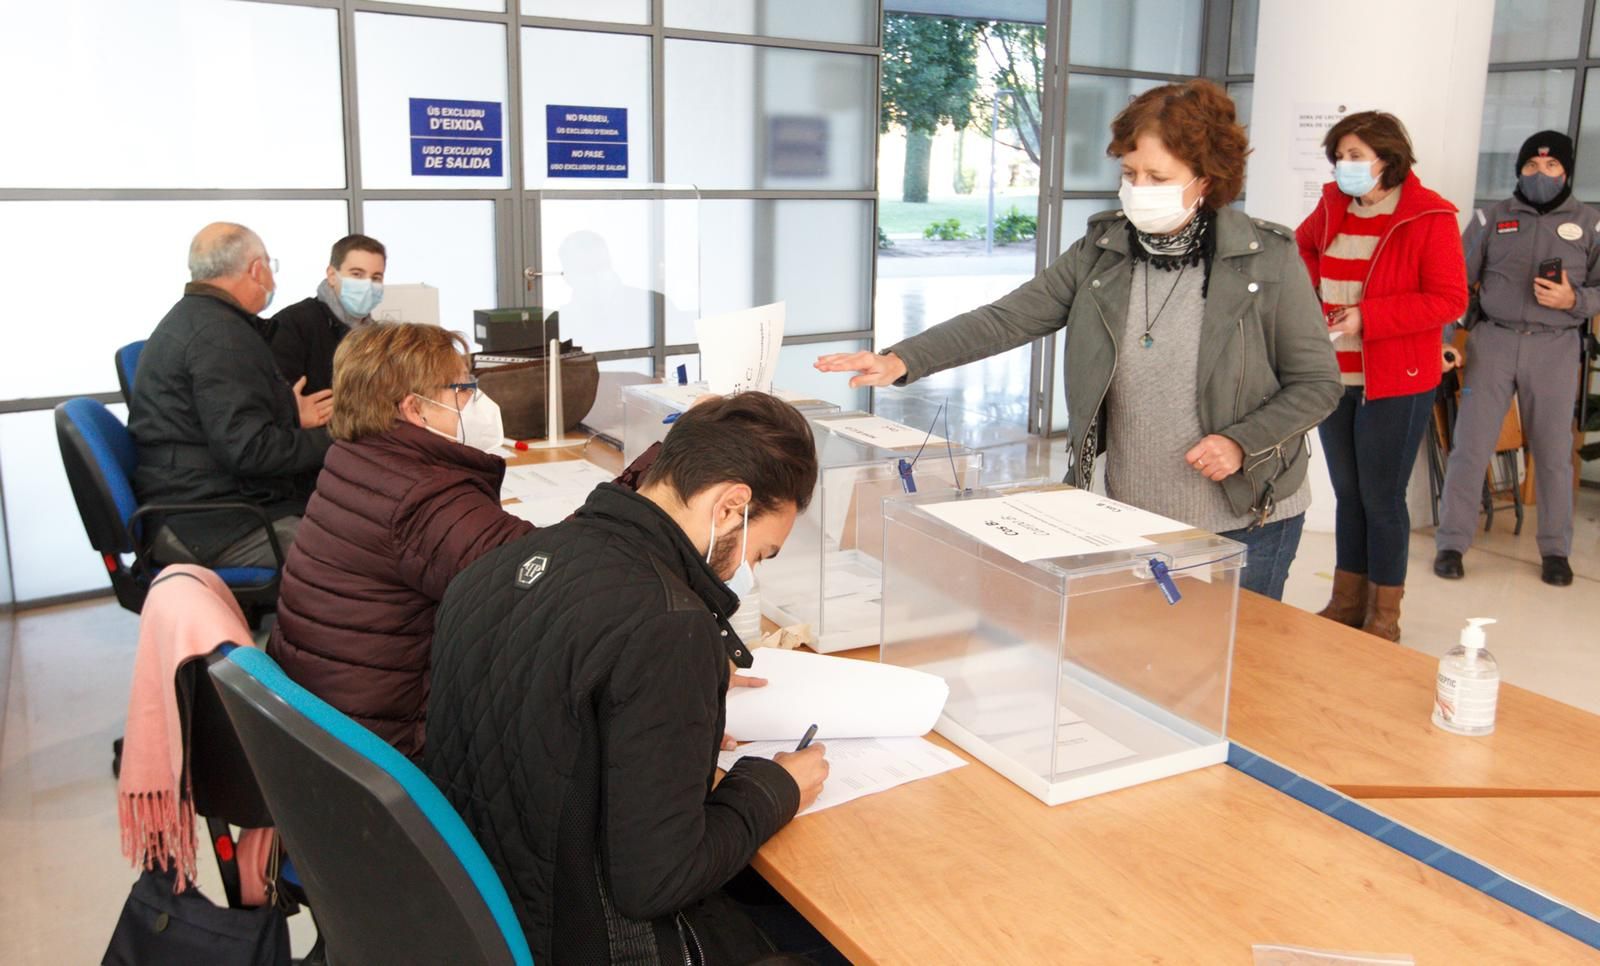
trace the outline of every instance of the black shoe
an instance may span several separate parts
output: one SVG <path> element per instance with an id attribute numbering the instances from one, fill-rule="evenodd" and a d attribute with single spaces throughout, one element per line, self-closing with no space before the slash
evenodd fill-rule
<path id="1" fill-rule="evenodd" d="M 1442 550 L 1437 553 L 1433 567 L 1434 573 L 1441 578 L 1456 580 L 1464 577 L 1464 566 L 1461 552 L 1452 550 Z"/>
<path id="2" fill-rule="evenodd" d="M 1542 557 L 1542 569 L 1541 578 L 1545 583 L 1555 586 L 1569 586 L 1573 581 L 1573 572 L 1566 557 L 1550 555 Z"/>

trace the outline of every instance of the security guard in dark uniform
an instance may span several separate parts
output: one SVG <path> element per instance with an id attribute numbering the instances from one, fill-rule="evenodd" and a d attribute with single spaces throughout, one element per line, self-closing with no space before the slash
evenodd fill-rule
<path id="1" fill-rule="evenodd" d="M 1452 580 L 1465 576 L 1462 558 L 1476 528 L 1483 482 L 1513 391 L 1519 402 L 1524 432 L 1535 460 L 1538 515 L 1537 543 L 1542 557 L 1542 580 L 1563 587 L 1573 582 L 1569 558 L 1573 531 L 1572 422 L 1579 385 L 1582 329 L 1600 310 L 1600 211 L 1572 198 L 1573 141 L 1561 132 L 1545 131 L 1531 136 L 1518 152 L 1519 182 L 1512 198 L 1474 213 L 1463 236 L 1468 282 L 1478 287 L 1481 318 L 1473 325 L 1460 406 L 1446 476 L 1436 540 L 1435 574 Z"/>

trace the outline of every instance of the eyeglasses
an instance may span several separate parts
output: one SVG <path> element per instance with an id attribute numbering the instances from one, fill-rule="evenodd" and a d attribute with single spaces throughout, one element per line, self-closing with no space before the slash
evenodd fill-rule
<path id="1" fill-rule="evenodd" d="M 478 380 L 469 380 L 462 382 L 458 382 L 446 384 L 444 388 L 454 389 L 458 392 L 478 392 L 479 384 Z"/>
<path id="2" fill-rule="evenodd" d="M 265 265 L 269 268 L 269 272 L 275 275 L 279 270 L 279 261 L 275 258 L 267 257 L 263 259 Z"/>

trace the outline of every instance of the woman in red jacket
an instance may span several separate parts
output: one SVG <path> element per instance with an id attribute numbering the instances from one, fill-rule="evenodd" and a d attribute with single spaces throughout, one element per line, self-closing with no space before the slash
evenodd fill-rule
<path id="1" fill-rule="evenodd" d="M 1321 615 L 1396 642 L 1408 557 L 1410 522 L 1405 493 L 1440 378 L 1442 329 L 1465 311 L 1468 295 L 1455 208 L 1410 172 L 1416 158 L 1403 125 L 1391 114 L 1369 111 L 1345 116 L 1322 141 L 1337 178 L 1325 186 L 1320 204 L 1296 231 L 1299 247 L 1324 306 L 1346 390 L 1339 406 L 1318 429 L 1336 495 L 1336 570 L 1332 599 Z"/>
<path id="2" fill-rule="evenodd" d="M 343 339 L 334 358 L 332 445 L 285 565 L 276 623 L 267 649 L 292 678 L 416 760 L 423 750 L 431 648 L 437 606 L 451 580 L 477 557 L 533 530 L 533 525 L 504 511 L 499 502 L 506 461 L 482 448 L 499 444 L 498 421 L 480 419 L 486 401 L 470 379 L 463 337 L 434 325 L 368 324 Z M 632 486 L 655 456 L 655 448 L 640 457 L 619 482 Z"/>

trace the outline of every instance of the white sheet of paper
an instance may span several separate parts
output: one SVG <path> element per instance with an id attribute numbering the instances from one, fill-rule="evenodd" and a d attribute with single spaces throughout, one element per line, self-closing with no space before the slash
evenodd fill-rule
<path id="1" fill-rule="evenodd" d="M 942 445 L 947 441 L 938 435 L 931 435 L 925 430 L 900 424 L 878 416 L 865 416 L 820 421 L 819 425 L 844 437 L 868 444 L 890 449 L 922 446 L 926 440 L 927 445 Z"/>
<path id="2" fill-rule="evenodd" d="M 1189 525 L 1102 497 L 1084 489 L 1051 489 L 1001 497 L 924 505 L 929 513 L 1018 560 L 1029 561 L 1153 545 L 1146 536 L 1189 529 Z"/>
<path id="3" fill-rule="evenodd" d="M 750 391 L 770 392 L 783 338 L 786 311 L 785 303 L 779 302 L 753 308 L 699 319 L 695 324 L 702 372 L 709 391 L 721 395 Z"/>
<path id="4" fill-rule="evenodd" d="M 1056 769 L 1058 774 L 1101 765 L 1133 756 L 1136 752 L 1081 719 L 1074 722 L 1065 722 L 1058 725 L 1057 734 Z M 1072 713 L 1063 707 L 1063 712 Z"/>
<path id="5" fill-rule="evenodd" d="M 950 690 L 943 678 L 916 670 L 866 661 L 772 648 L 758 648 L 753 651 L 753 664 L 744 674 L 768 679 L 766 687 L 731 689 L 728 695 L 726 731 L 738 740 L 798 740 L 812 723 L 818 724 L 818 739 L 922 736 L 934 727 Z"/>
<path id="6" fill-rule="evenodd" d="M 920 737 L 843 739 L 825 742 L 829 773 L 818 799 L 801 814 L 809 814 L 910 782 L 949 771 L 967 764 L 960 756 Z M 729 770 L 738 759 L 746 757 L 772 758 L 775 754 L 794 750 L 797 740 L 755 742 L 743 745 L 736 750 L 719 754 L 719 767 Z"/>
<path id="7" fill-rule="evenodd" d="M 504 505 L 505 510 L 538 526 L 549 526 L 564 520 L 583 504 L 596 486 L 614 480 L 614 475 L 585 460 L 576 459 L 549 463 L 509 466 L 502 484 L 501 499 L 516 498 L 518 502 Z"/>

